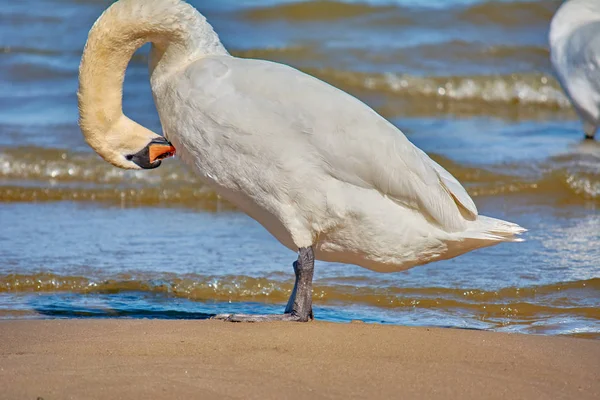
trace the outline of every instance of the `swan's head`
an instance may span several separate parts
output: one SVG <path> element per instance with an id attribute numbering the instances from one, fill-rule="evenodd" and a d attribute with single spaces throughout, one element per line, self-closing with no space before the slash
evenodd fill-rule
<path id="1" fill-rule="evenodd" d="M 93 124 L 87 125 L 84 117 L 80 121 L 80 126 L 89 145 L 105 160 L 115 166 L 125 169 L 152 169 L 161 165 L 161 160 L 175 155 L 175 149 L 167 139 L 143 127 L 122 114 L 117 122 L 104 131 L 98 130 L 98 126 Z"/>

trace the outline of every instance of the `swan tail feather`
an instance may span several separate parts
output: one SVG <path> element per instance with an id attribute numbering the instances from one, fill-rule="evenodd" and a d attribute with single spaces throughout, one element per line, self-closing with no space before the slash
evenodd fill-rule
<path id="1" fill-rule="evenodd" d="M 465 239 L 474 239 L 497 242 L 499 241 L 506 242 L 521 242 L 525 240 L 518 236 L 528 230 L 514 223 L 480 215 L 465 231 L 461 232 L 461 236 Z"/>

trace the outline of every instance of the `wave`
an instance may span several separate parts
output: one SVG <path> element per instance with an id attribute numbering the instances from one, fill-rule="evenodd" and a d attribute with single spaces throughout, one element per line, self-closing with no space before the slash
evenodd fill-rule
<path id="1" fill-rule="evenodd" d="M 527 45 L 492 45 L 455 39 L 445 42 L 420 44 L 407 47 L 371 48 L 324 47 L 322 44 L 313 42 L 284 46 L 257 47 L 241 49 L 232 48 L 231 53 L 237 57 L 263 59 L 287 63 L 301 67 L 315 65 L 335 65 L 348 58 L 361 62 L 367 61 L 371 67 L 383 66 L 410 67 L 417 62 L 431 60 L 449 63 L 477 63 L 476 65 L 500 64 L 511 62 L 535 67 L 530 70 L 549 69 L 549 51 L 546 47 Z M 27 77 L 29 72 L 18 71 L 28 64 L 48 70 L 35 74 L 34 78 L 49 78 L 71 76 L 75 77 L 77 73 L 78 61 L 81 55 L 81 51 L 58 51 L 44 48 L 12 46 L 0 46 L 0 54 L 5 54 L 13 58 L 10 64 L 17 73 Z M 145 68 L 148 62 L 148 54 L 144 51 L 135 53 L 130 61 Z"/>
<path id="2" fill-rule="evenodd" d="M 495 24 L 507 27 L 513 27 L 519 25 L 548 24 L 562 2 L 558 0 L 549 1 L 504 2 L 492 2 L 492 1 L 476 4 L 466 9 L 459 14 L 459 19 L 468 22 L 487 25 L 491 24 Z"/>
<path id="3" fill-rule="evenodd" d="M 407 107 L 397 107 L 404 112 L 421 114 L 441 111 L 439 107 L 462 108 L 456 113 L 474 115 L 503 113 L 527 110 L 541 112 L 552 110 L 560 110 L 573 116 L 570 103 L 555 78 L 550 73 L 530 72 L 507 73 L 499 66 L 520 65 L 529 70 L 546 70 L 549 56 L 546 48 L 531 46 L 492 46 L 461 41 L 453 41 L 444 43 L 421 45 L 388 51 L 366 48 L 326 48 L 318 44 L 297 46 L 257 48 L 231 51 L 236 56 L 271 60 L 290 64 L 335 86 L 361 97 L 370 96 L 383 97 L 382 104 L 391 101 L 406 101 Z M 4 84 L 3 91 L 14 96 L 35 97 L 41 94 L 57 94 L 69 92 L 72 88 L 64 83 L 69 79 L 76 79 L 77 63 L 71 61 L 78 58 L 78 54 L 61 55 L 65 60 L 57 59 L 55 54 L 32 48 L 8 48 L 0 48 L 12 56 L 25 55 L 23 59 L 16 57 L 9 64 L 8 68 L 11 82 L 18 84 L 15 90 Z M 465 75 L 459 74 L 425 76 L 391 71 L 427 71 L 430 64 L 444 65 L 453 72 L 467 71 Z M 137 68 L 146 68 L 147 54 L 138 52 L 132 59 Z M 51 83 L 52 89 L 39 89 L 48 85 L 23 85 L 32 80 Z M 480 74 L 481 68 L 502 73 L 494 74 Z M 389 72 L 363 72 L 362 68 Z M 323 67 L 329 64 L 336 67 Z"/>
<path id="4" fill-rule="evenodd" d="M 316 280 L 313 289 L 313 296 L 315 304 L 339 304 L 350 303 L 389 309 L 413 308 L 426 309 L 456 309 L 465 310 L 485 318 L 512 317 L 522 319 L 532 319 L 541 314 L 546 316 L 566 313 L 600 321 L 600 311 L 597 301 L 600 290 L 600 278 L 584 280 L 521 288 L 511 287 L 490 291 L 477 289 L 426 287 L 413 287 L 409 288 L 360 286 Z M 125 274 L 104 278 L 93 278 L 81 276 L 67 276 L 48 273 L 32 274 L 12 274 L 0 276 L 0 293 L 51 293 L 64 292 L 85 294 L 102 293 L 145 292 L 161 294 L 198 301 L 248 302 L 283 303 L 287 301 L 293 287 L 292 282 L 273 279 L 233 275 L 229 276 L 217 276 L 160 274 L 148 276 Z"/>
<path id="5" fill-rule="evenodd" d="M 568 203 L 578 203 L 582 202 L 600 205 L 600 149 L 593 145 L 590 151 L 586 148 L 578 149 L 571 153 L 555 156 L 543 161 L 535 163 L 528 161 L 521 163 L 506 163 L 495 166 L 476 167 L 459 165 L 441 156 L 431 155 L 433 159 L 450 171 L 455 177 L 465 185 L 470 195 L 474 197 L 483 196 L 512 195 L 531 195 Z"/>
<path id="6" fill-rule="evenodd" d="M 292 64 L 307 73 L 349 92 L 365 95 L 373 94 L 416 102 L 427 102 L 426 107 L 431 110 L 431 102 L 443 102 L 449 104 L 471 105 L 476 113 L 481 113 L 485 106 L 501 105 L 508 109 L 524 108 L 546 110 L 562 110 L 571 112 L 570 102 L 552 74 L 539 72 L 525 72 L 485 75 L 469 74 L 465 75 L 425 76 L 391 72 L 366 72 L 344 69 L 320 67 L 324 61 L 332 61 L 325 64 L 335 64 L 347 57 L 348 49 L 333 49 L 326 51 L 316 46 L 273 47 L 232 51 L 235 56 L 246 58 L 265 59 Z M 517 62 L 521 64 L 527 63 L 534 69 L 545 69 L 549 56 L 547 48 L 531 46 L 489 46 L 461 41 L 452 41 L 447 43 L 422 45 L 380 54 L 368 49 L 352 49 L 352 59 L 367 61 L 373 65 L 380 65 L 380 70 L 397 67 L 422 69 L 421 60 L 430 62 L 433 58 L 449 65 L 460 64 L 466 68 L 469 63 L 495 65 L 503 65 Z"/>
<path id="7" fill-rule="evenodd" d="M 56 56 L 65 53 L 54 50 L 38 48 L 21 46 L 0 46 L 0 53 L 5 54 L 20 54 L 37 55 L 52 56 Z"/>
<path id="8" fill-rule="evenodd" d="M 265 59 L 289 64 L 301 67 L 318 67 L 324 65 L 343 65 L 341 69 L 352 68 L 367 62 L 370 69 L 376 68 L 383 71 L 387 69 L 413 71 L 427 71 L 432 62 L 439 63 L 444 63 L 454 70 L 465 72 L 467 67 L 466 78 L 470 71 L 481 70 L 482 66 L 494 71 L 501 71 L 503 67 L 508 71 L 516 65 L 522 70 L 547 70 L 549 63 L 549 50 L 545 47 L 525 45 L 494 45 L 458 40 L 452 40 L 445 42 L 430 44 L 420 44 L 408 47 L 381 49 L 383 48 L 356 48 L 338 47 L 328 48 L 312 43 L 282 47 L 274 47 L 254 48 L 239 50 L 232 50 L 232 54 L 239 57 L 246 58 Z"/>
<path id="9" fill-rule="evenodd" d="M 371 24 L 386 25 L 416 25 L 435 21 L 439 24 L 445 21 L 451 23 L 457 20 L 477 25 L 500 25 L 505 27 L 528 26 L 535 24 L 547 25 L 560 4 L 559 0 L 526 1 L 522 2 L 497 2 L 487 1 L 466 6 L 452 2 L 430 4 L 426 2 L 416 5 L 412 2 L 394 1 L 366 1 L 362 2 L 331 0 L 283 2 L 277 4 L 261 5 L 241 9 L 240 13 L 242 17 L 250 21 L 259 22 L 274 20 L 284 20 L 288 22 L 326 22 L 352 18 L 357 19 L 371 20 Z"/>
<path id="10" fill-rule="evenodd" d="M 278 4 L 266 7 L 259 7 L 247 9 L 242 11 L 242 16 L 253 21 L 262 21 L 276 19 L 281 19 L 289 21 L 329 21 L 338 20 L 344 18 L 363 17 L 374 14 L 381 13 L 386 13 L 397 11 L 397 7 L 393 5 L 343 2 L 324 0 L 318 0 L 316 1 L 286 3 Z"/>
<path id="11" fill-rule="evenodd" d="M 561 110 L 570 118 L 574 117 L 569 100 L 552 74 L 537 72 L 527 72 L 487 75 L 475 75 L 423 76 L 390 72 L 379 73 L 320 67 L 318 65 L 338 63 L 347 56 L 336 52 L 347 53 L 348 49 L 325 51 L 317 46 L 294 46 L 285 48 L 265 48 L 234 51 L 233 54 L 240 57 L 266 59 L 294 65 L 305 72 L 360 97 L 373 95 L 408 102 L 409 114 L 422 111 L 431 114 L 432 110 L 439 112 L 441 107 L 463 107 L 457 113 L 473 115 L 494 115 L 513 112 L 518 110 L 528 112 L 533 116 L 549 111 Z M 418 69 L 422 67 L 419 60 L 437 59 L 449 65 L 459 64 L 465 66 L 469 63 L 499 65 L 529 63 L 533 69 L 539 69 L 548 62 L 549 54 L 546 48 L 530 46 L 486 46 L 459 41 L 453 41 L 448 43 L 420 46 L 384 54 L 373 53 L 369 50 L 353 49 L 351 54 L 358 62 L 368 60 L 371 65 L 380 64 L 380 70 L 401 66 Z M 421 57 L 414 57 L 415 53 Z"/>
<path id="12" fill-rule="evenodd" d="M 12 180 L 49 181 L 58 183 L 81 182 L 96 184 L 113 184 L 126 183 L 131 186 L 138 185 L 168 184 L 172 182 L 187 182 L 193 184 L 199 182 L 196 177 L 180 165 L 172 163 L 166 168 L 162 167 L 151 171 L 129 171 L 112 167 L 99 157 L 90 152 L 76 152 L 59 149 L 35 147 L 19 147 L 17 148 L 7 148 L 0 150 L 0 179 Z"/>
<path id="13" fill-rule="evenodd" d="M 536 73 L 529 73 L 489 76 L 473 76 L 423 77 L 390 73 L 374 74 L 326 69 L 309 69 L 308 72 L 340 87 L 350 89 L 354 88 L 391 94 L 398 97 L 414 99 L 414 100 L 429 99 L 453 102 L 500 104 L 508 106 L 531 106 L 555 109 L 571 107 L 569 101 L 554 78 L 546 74 Z"/>
<path id="14" fill-rule="evenodd" d="M 233 208 L 177 161 L 169 160 L 160 168 L 150 171 L 128 171 L 115 168 L 105 162 L 91 152 L 70 152 L 63 150 L 32 147 L 8 148 L 0 151 L 0 202 L 39 201 L 99 201 L 134 206 L 155 206 L 198 207 L 210 210 L 229 210 Z M 600 150 L 591 146 L 590 151 L 578 150 L 535 163 L 527 161 L 484 166 L 462 165 L 440 156 L 433 154 L 433 158 L 462 182 L 473 197 L 504 195 L 531 195 L 563 202 L 600 204 Z"/>
<path id="15" fill-rule="evenodd" d="M 4 186 L 0 186 L 0 202 L 43 202 L 66 201 L 102 202 L 110 204 L 117 204 L 124 207 L 147 206 L 196 208 L 208 211 L 226 211 L 235 209 L 231 204 L 223 200 L 213 191 L 209 190 L 205 187 L 195 188 L 190 187 L 178 189 L 150 188 L 108 188 L 104 189 L 92 188 L 40 187 Z"/>

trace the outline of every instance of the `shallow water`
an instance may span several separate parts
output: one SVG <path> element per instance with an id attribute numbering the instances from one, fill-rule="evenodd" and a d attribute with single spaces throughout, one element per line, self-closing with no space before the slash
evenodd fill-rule
<path id="1" fill-rule="evenodd" d="M 600 144 L 583 142 L 580 125 L 552 75 L 546 46 L 547 24 L 560 1 L 527 2 L 460 0 L 332 1 L 228 0 L 219 2 L 191 1 L 205 14 L 232 53 L 242 57 L 263 58 L 291 64 L 358 96 L 403 130 L 409 138 L 462 181 L 483 214 L 514 221 L 529 229 L 524 243 L 500 245 L 400 273 L 378 274 L 353 266 L 317 263 L 314 293 L 317 318 L 338 321 L 360 319 L 371 322 L 459 327 L 548 334 L 569 334 L 600 338 Z M 281 312 L 291 289 L 293 253 L 284 248 L 260 226 L 222 200 L 175 160 L 166 161 L 158 170 L 126 172 L 106 164 L 87 147 L 77 126 L 76 90 L 78 61 L 90 26 L 110 1 L 92 0 L 25 0 L 0 4 L 0 176 L 0 318 L 79 317 L 113 317 L 204 318 L 217 312 Z M 124 105 L 127 114 L 155 131 L 161 131 L 150 93 L 144 47 L 134 58 L 127 72 Z"/>

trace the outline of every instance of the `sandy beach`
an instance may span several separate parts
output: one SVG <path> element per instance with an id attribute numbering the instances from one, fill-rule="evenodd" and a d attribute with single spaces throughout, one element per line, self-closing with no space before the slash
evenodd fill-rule
<path id="1" fill-rule="evenodd" d="M 595 340 L 499 333 L 454 329 L 418 328 L 357 323 L 343 324 L 316 322 L 305 324 L 286 323 L 236 324 L 218 321 L 109 319 L 105 320 L 17 320 L 0 322 L 0 399 L 176 399 L 191 398 L 214 399 L 242 398 L 281 399 L 325 398 L 330 399 L 364 398 L 447 399 L 600 399 L 600 341 Z"/>

